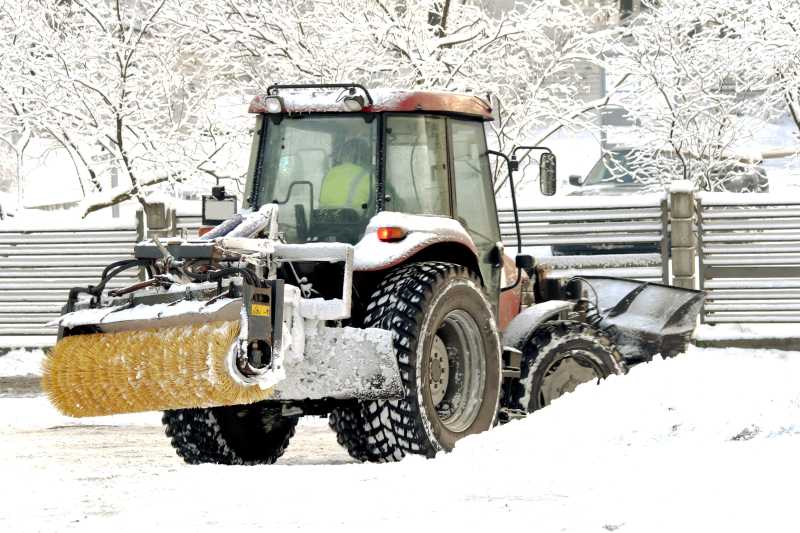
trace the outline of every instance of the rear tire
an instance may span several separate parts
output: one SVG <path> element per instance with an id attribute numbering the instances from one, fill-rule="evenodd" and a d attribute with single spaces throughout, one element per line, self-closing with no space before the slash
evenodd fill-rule
<path id="1" fill-rule="evenodd" d="M 364 402 L 361 411 L 366 440 L 381 460 L 397 460 L 403 456 L 398 451 L 432 457 L 440 450 L 450 451 L 461 438 L 490 429 L 494 424 L 498 407 L 501 377 L 500 343 L 492 310 L 476 275 L 463 266 L 439 262 L 425 262 L 406 265 L 387 276 L 372 295 L 365 313 L 364 326 L 391 330 L 406 397 L 401 399 Z"/>
<path id="2" fill-rule="evenodd" d="M 187 409 L 164 411 L 162 419 L 166 433 L 178 455 L 190 464 L 214 463 L 229 465 L 247 465 L 272 464 L 284 453 L 295 430 L 299 417 L 281 417 L 281 406 L 270 406 L 262 402 L 254 404 L 201 409 Z"/>
<path id="3" fill-rule="evenodd" d="M 521 374 L 520 381 L 516 389 L 517 407 L 532 412 L 548 405 L 554 400 L 574 390 L 578 385 L 591 381 L 598 382 L 612 374 L 622 374 L 627 371 L 621 355 L 607 334 L 585 323 L 569 321 L 552 321 L 541 326 L 526 345 L 523 351 Z"/>

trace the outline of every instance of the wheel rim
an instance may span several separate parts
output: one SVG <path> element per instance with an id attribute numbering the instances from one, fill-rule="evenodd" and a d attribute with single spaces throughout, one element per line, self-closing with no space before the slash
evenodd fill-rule
<path id="1" fill-rule="evenodd" d="M 454 433 L 464 432 L 472 425 L 480 412 L 486 381 L 486 363 L 481 332 L 476 322 L 465 310 L 454 310 L 447 314 L 439 327 L 433 340 L 427 364 L 428 380 L 428 392 L 437 417 L 444 427 Z"/>
<path id="2" fill-rule="evenodd" d="M 605 375 L 588 352 L 580 350 L 571 350 L 562 357 L 553 362 L 546 370 L 540 389 L 539 400 L 540 406 L 545 406 L 561 396 L 575 390 L 578 385 L 594 380 L 599 380 Z"/>

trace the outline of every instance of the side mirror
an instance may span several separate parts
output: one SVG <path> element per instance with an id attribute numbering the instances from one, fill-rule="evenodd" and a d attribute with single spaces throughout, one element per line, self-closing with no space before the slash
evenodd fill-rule
<path id="1" fill-rule="evenodd" d="M 543 195 L 548 196 L 553 196 L 556 192 L 556 156 L 550 152 L 546 152 L 541 154 L 540 158 L 539 173 L 540 190 Z"/>
<path id="2" fill-rule="evenodd" d="M 579 175 L 570 175 L 568 178 L 569 184 L 573 186 L 581 186 L 582 182 L 582 177 Z"/>

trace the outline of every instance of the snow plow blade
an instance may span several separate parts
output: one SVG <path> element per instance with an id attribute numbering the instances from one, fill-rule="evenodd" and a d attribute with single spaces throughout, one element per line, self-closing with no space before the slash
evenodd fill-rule
<path id="1" fill-rule="evenodd" d="M 582 298 L 595 303 L 602 319 L 601 326 L 609 330 L 620 350 L 626 358 L 646 360 L 659 353 L 665 356 L 670 356 L 684 351 L 695 328 L 704 297 L 704 292 L 659 284 L 626 279 L 596 276 L 582 276 L 573 279 L 581 286 L 568 289 L 572 294 L 580 294 Z"/>

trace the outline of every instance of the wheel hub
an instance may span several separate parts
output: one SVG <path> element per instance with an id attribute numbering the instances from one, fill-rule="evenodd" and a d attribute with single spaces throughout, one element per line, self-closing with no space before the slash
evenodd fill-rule
<path id="1" fill-rule="evenodd" d="M 434 406 L 438 406 L 444 398 L 446 393 L 449 381 L 449 365 L 447 348 L 444 342 L 438 335 L 434 337 L 430 358 L 429 369 L 429 380 L 431 391 L 431 396 Z"/>
<path id="2" fill-rule="evenodd" d="M 542 405 L 547 405 L 561 396 L 575 390 L 580 384 L 599 379 L 601 377 L 584 353 L 572 350 L 569 354 L 553 363 L 547 371 L 541 389 L 541 395 Z"/>
<path id="3" fill-rule="evenodd" d="M 486 384 L 486 364 L 480 328 L 470 314 L 460 309 L 456 309 L 447 314 L 439 326 L 430 349 L 427 368 L 428 390 L 435 415 L 448 430 L 457 433 L 465 431 L 476 420 L 482 404 L 479 399 L 483 397 Z"/>

